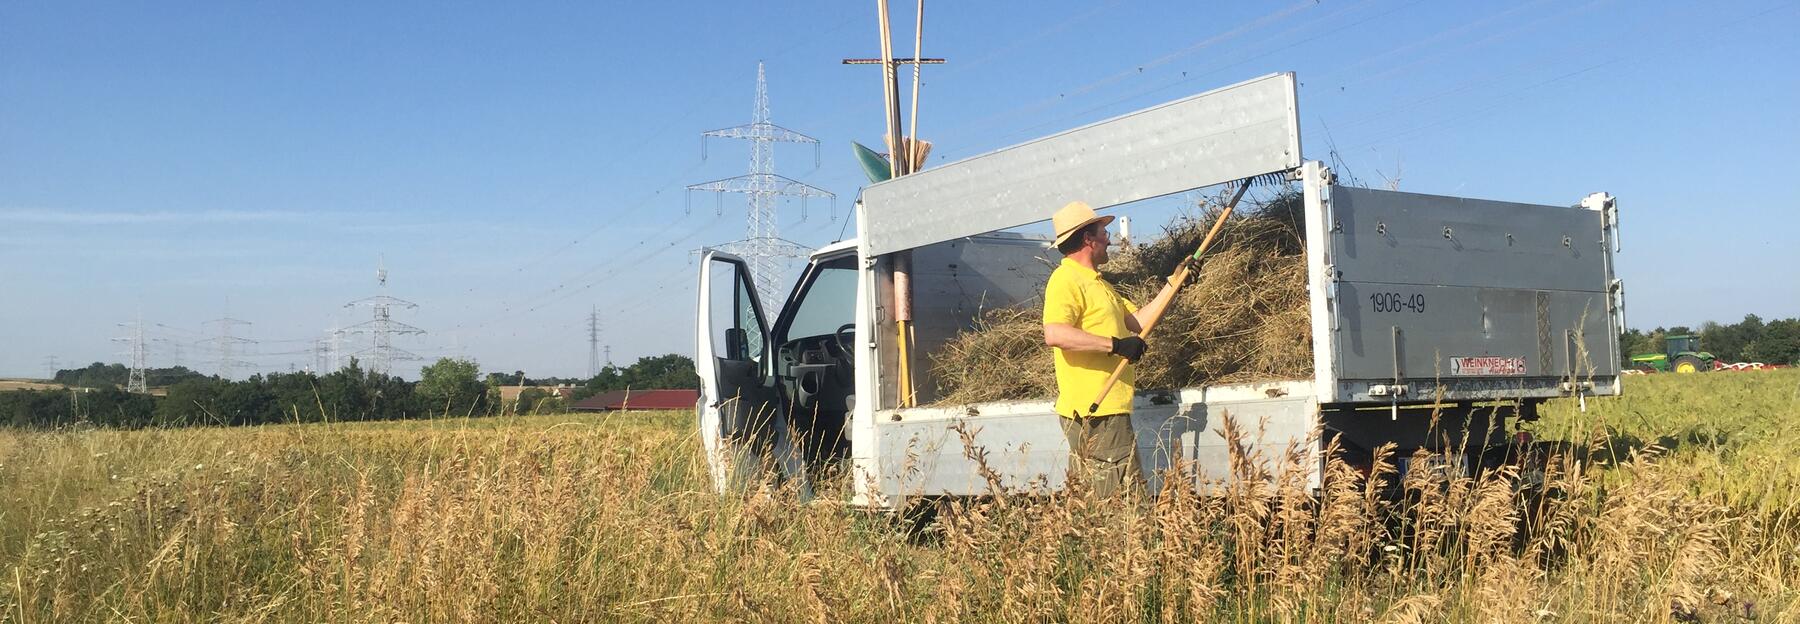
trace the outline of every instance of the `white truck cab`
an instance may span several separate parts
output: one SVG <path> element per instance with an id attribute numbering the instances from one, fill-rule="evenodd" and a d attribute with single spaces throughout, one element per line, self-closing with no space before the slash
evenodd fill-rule
<path id="1" fill-rule="evenodd" d="M 1057 256 L 1047 240 L 1003 231 L 1039 221 L 1070 200 L 1083 199 L 1098 209 L 1273 173 L 1283 174 L 1303 188 L 1314 367 L 1312 378 L 1188 388 L 1142 390 L 1133 401 L 1143 471 L 1154 490 L 1163 478 L 1178 478 L 1204 489 L 1230 478 L 1221 426 L 1227 416 L 1247 426 L 1249 448 L 1271 457 L 1299 451 L 1316 485 L 1327 442 L 1336 442 L 1350 458 L 1390 442 L 1400 450 L 1472 451 L 1507 442 L 1506 430 L 1493 419 L 1532 418 L 1537 404 L 1551 398 L 1615 395 L 1619 393 L 1618 337 L 1624 308 L 1612 261 L 1618 238 L 1616 201 L 1602 192 L 1559 207 L 1342 187 L 1323 164 L 1301 160 L 1294 76 L 1288 72 L 1255 79 L 870 186 L 856 206 L 859 237 L 817 250 L 774 319 L 766 312 L 743 259 L 717 250 L 702 254 L 694 359 L 702 388 L 696 417 L 715 486 L 722 491 L 768 467 L 805 485 L 825 465 L 847 468 L 854 504 L 889 509 L 916 497 L 984 495 L 993 490 L 1046 491 L 1062 487 L 1068 452 L 1050 399 L 938 406 L 929 356 L 991 307 L 1037 304 Z M 910 314 L 903 334 L 898 311 Z"/>

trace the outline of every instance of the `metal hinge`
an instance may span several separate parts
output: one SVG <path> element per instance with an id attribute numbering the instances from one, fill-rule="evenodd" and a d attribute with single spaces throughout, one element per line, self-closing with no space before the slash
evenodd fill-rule
<path id="1" fill-rule="evenodd" d="M 1561 387 L 1562 392 L 1566 394 L 1574 394 L 1578 400 L 1578 408 L 1581 413 L 1585 413 L 1587 405 L 1585 398 L 1587 394 L 1593 390 L 1594 384 L 1590 381 L 1584 381 L 1580 382 L 1562 382 Z"/>
<path id="2" fill-rule="evenodd" d="M 1369 395 L 1372 397 L 1402 397 L 1408 394 L 1409 388 L 1407 384 L 1374 384 L 1369 387 Z"/>
<path id="3" fill-rule="evenodd" d="M 1338 299 L 1338 288 L 1339 276 L 1334 264 L 1325 264 L 1323 268 L 1324 272 L 1324 288 L 1327 301 L 1327 308 L 1331 311 L 1330 317 L 1330 330 L 1339 331 L 1339 312 L 1336 308 Z"/>

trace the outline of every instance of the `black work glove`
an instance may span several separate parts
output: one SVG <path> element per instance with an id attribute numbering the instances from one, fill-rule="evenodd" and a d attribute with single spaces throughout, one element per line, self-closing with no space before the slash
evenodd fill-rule
<path id="1" fill-rule="evenodd" d="M 1142 357 L 1147 349 L 1147 343 L 1141 338 L 1137 336 L 1128 336 L 1121 338 L 1113 338 L 1110 353 L 1121 356 L 1129 362 L 1134 362 Z"/>
<path id="2" fill-rule="evenodd" d="M 1175 269 L 1171 273 L 1171 278 L 1177 272 L 1184 268 L 1188 269 L 1188 273 L 1185 277 L 1185 281 L 1190 283 L 1194 282 L 1198 282 L 1201 276 L 1200 269 L 1200 263 L 1190 256 L 1185 258 L 1177 264 Z M 1176 283 L 1171 280 L 1165 280 L 1178 287 L 1182 285 Z"/>

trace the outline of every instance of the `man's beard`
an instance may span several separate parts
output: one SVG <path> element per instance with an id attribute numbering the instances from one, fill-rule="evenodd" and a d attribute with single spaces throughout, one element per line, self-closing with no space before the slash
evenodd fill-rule
<path id="1" fill-rule="evenodd" d="M 1092 259 L 1096 267 L 1104 264 L 1109 261 L 1109 254 L 1107 249 L 1103 247 L 1099 248 L 1096 248 L 1092 258 Z"/>

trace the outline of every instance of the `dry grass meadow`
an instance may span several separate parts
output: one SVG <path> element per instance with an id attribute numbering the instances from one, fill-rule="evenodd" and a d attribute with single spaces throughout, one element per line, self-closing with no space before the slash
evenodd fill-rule
<path id="1" fill-rule="evenodd" d="M 53 383 L 47 383 L 39 380 L 17 379 L 0 379 L 0 392 L 16 390 L 54 390 L 63 389 L 64 385 Z"/>
<path id="2" fill-rule="evenodd" d="M 1338 464 L 1317 496 L 1290 482 L 1246 485 L 1206 499 L 1171 491 L 1144 506 L 1089 505 L 1076 498 L 997 498 L 954 505 L 924 532 L 909 532 L 906 522 L 849 509 L 831 492 L 807 504 L 779 486 L 723 497 L 709 494 L 690 414 L 558 415 L 500 419 L 144 431 L 0 432 L 0 622 L 227 622 L 946 621 L 1521 622 L 1800 621 L 1800 371 L 1628 378 L 1626 398 L 1593 402 L 1585 415 L 1563 402 L 1534 427 L 1541 438 L 1567 441 L 1545 475 L 1547 497 L 1516 497 L 1514 471 L 1442 483 L 1410 474 L 1405 502 L 1387 502 L 1375 492 L 1391 471 L 1368 478 Z M 1239 457 L 1237 471 L 1263 474 L 1284 458 Z"/>

